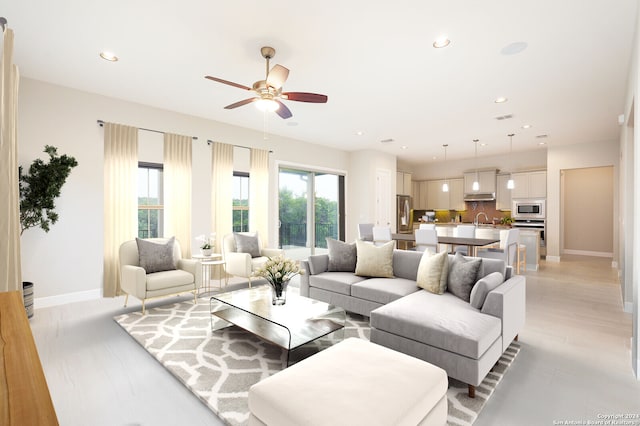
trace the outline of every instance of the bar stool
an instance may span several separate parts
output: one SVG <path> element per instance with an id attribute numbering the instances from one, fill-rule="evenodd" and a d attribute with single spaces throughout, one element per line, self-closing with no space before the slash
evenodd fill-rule
<path id="1" fill-rule="evenodd" d="M 517 257 L 517 274 L 520 274 L 521 265 L 523 265 L 523 272 L 526 271 L 526 245 L 522 244 L 518 244 Z"/>

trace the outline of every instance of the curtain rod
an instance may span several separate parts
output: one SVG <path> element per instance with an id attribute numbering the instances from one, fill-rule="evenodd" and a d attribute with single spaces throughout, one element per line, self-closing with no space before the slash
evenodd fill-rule
<path id="1" fill-rule="evenodd" d="M 233 147 L 244 148 L 244 149 L 248 149 L 250 150 L 254 148 L 246 146 L 232 144 Z M 216 141 L 211 140 L 207 140 L 207 144 L 210 145 Z M 267 151 L 270 153 L 271 153 L 275 152 L 272 150 Z"/>
<path id="2" fill-rule="evenodd" d="M 167 133 L 162 131 L 150 129 L 138 127 L 138 130 L 140 130 L 158 133 L 163 134 Z M 102 120 L 97 120 L 98 125 L 101 127 L 103 127 L 105 122 Z M 192 139 L 194 140 L 198 140 L 198 137 L 193 136 Z"/>

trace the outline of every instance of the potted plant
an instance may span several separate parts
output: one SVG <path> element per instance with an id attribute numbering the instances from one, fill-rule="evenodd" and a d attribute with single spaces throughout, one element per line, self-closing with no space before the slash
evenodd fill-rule
<path id="1" fill-rule="evenodd" d="M 204 256 L 211 256 L 215 242 L 215 233 L 210 233 L 211 237 L 207 237 L 203 234 L 195 238 L 197 240 L 202 242 L 202 244 L 200 247 L 201 253 Z"/>
<path id="2" fill-rule="evenodd" d="M 78 164 L 74 157 L 70 157 L 66 155 L 58 156 L 56 147 L 45 145 L 44 152 L 49 155 L 49 161 L 46 163 L 39 158 L 33 161 L 25 174 L 21 165 L 19 169 L 20 219 L 21 231 L 20 235 L 30 228 L 39 226 L 46 232 L 50 231 L 50 226 L 58 221 L 58 215 L 55 211 L 55 199 L 60 196 L 61 189 L 72 169 Z M 29 318 L 33 316 L 33 282 L 23 282 L 23 295 L 25 299 L 25 307 Z"/>

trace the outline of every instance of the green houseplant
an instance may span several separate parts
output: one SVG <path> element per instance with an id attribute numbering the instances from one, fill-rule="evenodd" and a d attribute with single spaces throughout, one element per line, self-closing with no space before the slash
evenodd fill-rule
<path id="1" fill-rule="evenodd" d="M 72 169 L 78 165 L 74 157 L 70 157 L 66 155 L 58 156 L 56 147 L 45 145 L 44 152 L 49 155 L 49 160 L 46 164 L 42 159 L 35 159 L 30 166 L 27 173 L 23 173 L 23 167 L 19 167 L 20 220 L 21 230 L 20 236 L 27 229 L 38 226 L 46 232 L 50 231 L 50 225 L 57 223 L 58 215 L 55 211 L 55 199 L 60 196 L 60 191 Z M 33 282 L 23 282 L 23 293 L 25 308 L 29 318 L 33 317 Z"/>
<path id="2" fill-rule="evenodd" d="M 46 232 L 50 231 L 50 226 L 58 221 L 58 215 L 55 211 L 55 199 L 60 196 L 61 189 L 72 169 L 78 164 L 74 157 L 65 155 L 59 156 L 56 147 L 46 145 L 44 150 L 49 156 L 48 164 L 38 158 L 31 164 L 27 173 L 23 173 L 23 167 L 19 166 L 20 213 L 21 235 L 27 229 L 38 226 Z"/>

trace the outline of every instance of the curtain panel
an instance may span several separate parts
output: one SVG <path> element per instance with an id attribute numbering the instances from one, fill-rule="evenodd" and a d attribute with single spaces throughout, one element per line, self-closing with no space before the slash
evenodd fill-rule
<path id="1" fill-rule="evenodd" d="M 165 133 L 164 138 L 164 164 L 163 169 L 164 191 L 164 235 L 168 238 L 174 235 L 180 243 L 183 258 L 191 258 L 191 250 L 192 233 L 191 224 L 192 200 L 192 137 Z"/>
<path id="2" fill-rule="evenodd" d="M 232 198 L 233 170 L 233 146 L 231 145 L 218 142 L 214 142 L 212 149 L 212 214 L 212 229 L 216 234 L 216 243 L 215 247 L 218 251 L 222 251 L 222 238 L 233 231 Z"/>
<path id="3" fill-rule="evenodd" d="M 137 236 L 137 179 L 138 157 L 138 128 L 112 123 L 104 123 L 104 251 L 103 294 L 106 298 L 121 295 L 120 281 L 119 248 L 123 242 L 133 239 Z"/>
<path id="4" fill-rule="evenodd" d="M 258 231 L 263 244 L 268 244 L 269 240 L 268 215 L 269 211 L 268 193 L 269 189 L 269 150 L 251 149 L 250 159 L 249 218 L 250 231 Z"/>
<path id="5" fill-rule="evenodd" d="M 0 292 L 22 290 L 20 247 L 19 196 L 17 141 L 17 110 L 19 77 L 18 68 L 13 63 L 13 50 L 14 38 L 13 31 L 7 27 L 3 31 L 2 55 L 0 62 L 0 201 L 0 246 Z"/>

